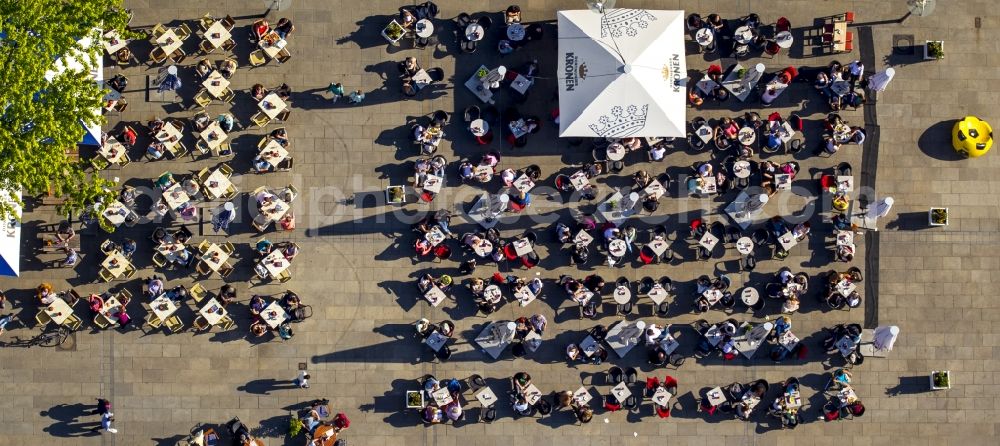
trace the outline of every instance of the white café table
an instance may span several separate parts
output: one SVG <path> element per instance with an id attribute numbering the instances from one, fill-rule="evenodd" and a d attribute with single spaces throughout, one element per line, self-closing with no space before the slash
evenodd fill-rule
<path id="1" fill-rule="evenodd" d="M 269 118 L 273 119 L 285 109 L 288 105 L 275 93 L 270 93 L 258 102 L 258 108 L 266 114 Z"/>

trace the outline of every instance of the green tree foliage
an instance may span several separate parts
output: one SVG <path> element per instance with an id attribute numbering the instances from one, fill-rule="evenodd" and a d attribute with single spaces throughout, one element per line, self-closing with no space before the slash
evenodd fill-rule
<path id="1" fill-rule="evenodd" d="M 83 139 L 85 131 L 79 122 L 93 124 L 105 122 L 99 112 L 103 92 L 89 75 L 102 55 L 101 30 L 117 30 L 124 36 L 133 36 L 126 29 L 129 14 L 122 7 L 122 0 L 0 0 L 0 30 L 5 35 L 0 42 L 0 170 L 0 189 L 24 191 L 25 195 L 51 194 L 66 197 L 65 212 L 77 211 L 108 193 L 104 190 L 114 185 L 96 175 L 86 173 L 80 164 L 65 153 Z M 73 53 L 85 68 L 83 72 L 67 71 L 48 80 L 46 74 L 54 69 L 59 58 Z M 0 203 L 0 218 L 10 217 L 12 210 L 10 204 Z M 89 36 L 95 44 L 83 49 L 78 40 Z"/>

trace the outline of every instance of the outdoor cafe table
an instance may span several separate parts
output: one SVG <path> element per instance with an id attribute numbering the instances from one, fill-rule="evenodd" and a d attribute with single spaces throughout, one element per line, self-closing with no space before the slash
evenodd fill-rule
<path id="1" fill-rule="evenodd" d="M 117 295 L 108 298 L 104 303 L 100 311 L 101 315 L 113 324 L 118 323 L 119 319 L 120 312 L 116 311 L 114 312 L 110 311 L 121 305 L 117 298 Z"/>
<path id="2" fill-rule="evenodd" d="M 514 248 L 515 252 L 518 256 L 524 256 L 529 254 L 533 252 L 533 247 L 530 241 L 526 238 L 522 238 L 515 240 L 512 244 Z"/>
<path id="3" fill-rule="evenodd" d="M 439 351 L 447 342 L 448 338 L 439 332 L 435 330 L 426 339 L 425 337 L 424 343 L 426 344 L 435 351 Z"/>
<path id="4" fill-rule="evenodd" d="M 653 180 L 643 189 L 646 195 L 655 199 L 658 199 L 664 195 L 665 195 L 666 191 L 662 183 L 657 180 Z"/>
<path id="5" fill-rule="evenodd" d="M 856 284 L 848 280 L 840 280 L 835 286 L 835 290 L 840 294 L 845 297 L 850 296 L 857 288 Z"/>
<path id="6" fill-rule="evenodd" d="M 709 327 L 709 329 L 705 332 L 704 336 L 707 341 L 713 346 L 717 346 L 721 341 L 724 337 L 724 335 L 721 331 L 720 326 L 717 324 Z"/>
<path id="7" fill-rule="evenodd" d="M 512 121 L 508 122 L 508 127 L 514 137 L 519 138 L 528 134 L 528 130 L 527 125 L 524 119 L 520 119 Z"/>
<path id="8" fill-rule="evenodd" d="M 104 34 L 102 41 L 103 46 L 109 56 L 113 55 L 120 50 L 127 47 L 128 43 L 128 39 L 123 39 L 116 30 L 111 30 Z"/>
<path id="9" fill-rule="evenodd" d="M 708 251 L 712 251 L 719 241 L 719 239 L 714 235 L 708 232 L 706 232 L 699 241 L 699 245 L 703 247 Z"/>
<path id="10" fill-rule="evenodd" d="M 607 149 L 606 147 L 607 158 L 612 161 L 620 161 L 625 157 L 626 151 L 625 147 L 620 143 L 616 142 L 614 143 L 608 144 Z"/>
<path id="11" fill-rule="evenodd" d="M 418 91 L 431 84 L 433 80 L 430 76 L 424 69 L 421 69 L 411 77 L 413 84 Z"/>
<path id="12" fill-rule="evenodd" d="M 707 77 L 704 77 L 696 83 L 697 88 L 701 91 L 706 95 L 712 95 L 715 89 L 717 88 L 719 84 L 713 80 Z"/>
<path id="13" fill-rule="evenodd" d="M 739 253 L 743 255 L 747 255 L 751 254 L 754 248 L 754 244 L 751 238 L 745 236 L 738 239 L 736 243 L 736 248 Z"/>
<path id="14" fill-rule="evenodd" d="M 262 212 L 269 221 L 279 221 L 288 211 L 290 209 L 288 204 L 279 198 L 275 197 L 269 203 L 264 205 L 261 209 Z"/>
<path id="15" fill-rule="evenodd" d="M 430 242 L 432 246 L 437 246 L 447 238 L 439 226 L 435 225 L 425 234 L 425 239 Z"/>
<path id="16" fill-rule="evenodd" d="M 574 392 L 572 397 L 574 402 L 578 405 L 584 405 L 593 399 L 593 398 L 589 390 L 586 387 L 582 386 Z"/>
<path id="17" fill-rule="evenodd" d="M 421 19 L 416 22 L 414 27 L 415 33 L 418 37 L 424 38 L 428 38 L 432 36 L 434 32 L 434 28 L 433 24 L 430 20 L 426 19 Z"/>
<path id="18" fill-rule="evenodd" d="M 661 304 L 668 296 L 668 292 L 658 283 L 655 283 L 648 293 L 649 298 L 657 305 Z"/>
<path id="19" fill-rule="evenodd" d="M 332 425 L 328 425 L 320 424 L 313 433 L 313 441 L 306 446 L 334 446 L 337 440 L 337 433 Z M 263 442 L 256 438 L 253 443 L 243 446 L 263 446 Z"/>
<path id="20" fill-rule="evenodd" d="M 836 242 L 837 246 L 849 245 L 854 245 L 854 235 L 852 231 L 844 231 L 836 231 Z"/>
<path id="21" fill-rule="evenodd" d="M 638 321 L 630 322 L 622 320 L 609 330 L 605 339 L 608 344 L 616 353 L 620 358 L 624 358 L 637 343 L 637 339 L 641 336 L 645 325 L 644 321 Z"/>
<path id="22" fill-rule="evenodd" d="M 464 84 L 468 90 L 472 92 L 484 103 L 493 103 L 493 93 L 483 82 L 483 78 L 485 78 L 490 71 L 486 67 L 485 65 L 481 65 Z"/>
<path id="23" fill-rule="evenodd" d="M 752 358 L 756 352 L 766 339 L 773 328 L 773 323 L 769 322 L 757 325 L 750 329 L 749 323 L 745 323 L 740 327 L 743 333 L 738 336 L 733 338 L 735 342 L 736 349 L 748 359 Z"/>
<path id="24" fill-rule="evenodd" d="M 495 303 L 499 302 L 502 298 L 502 293 L 500 288 L 496 285 L 488 285 L 483 291 L 483 298 L 491 303 Z"/>
<path id="25" fill-rule="evenodd" d="M 154 137 L 160 142 L 163 143 L 169 147 L 172 147 L 179 143 L 183 136 L 179 129 L 178 129 L 168 122 L 162 128 Z"/>
<path id="26" fill-rule="evenodd" d="M 798 240 L 790 230 L 777 239 L 779 243 L 786 252 L 790 250 L 798 244 Z"/>
<path id="27" fill-rule="evenodd" d="M 289 153 L 285 147 L 275 140 L 271 139 L 260 151 L 259 154 L 261 158 L 269 163 L 274 167 L 283 161 L 287 157 Z"/>
<path id="28" fill-rule="evenodd" d="M 484 28 L 478 23 L 474 22 L 466 26 L 465 31 L 465 37 L 470 41 L 478 41 L 484 38 Z"/>
<path id="29" fill-rule="evenodd" d="M 531 331 L 524 337 L 523 342 L 524 346 L 531 352 L 535 352 L 540 346 L 542 341 L 541 335 L 535 331 Z"/>
<path id="30" fill-rule="evenodd" d="M 476 343 L 494 359 L 497 359 L 506 347 L 510 344 L 514 337 L 516 324 L 510 321 L 500 321 L 496 322 L 492 322 L 485 327 L 475 339 Z"/>
<path id="31" fill-rule="evenodd" d="M 799 338 L 790 331 L 785 331 L 778 339 L 778 343 L 790 352 L 798 345 L 800 341 Z"/>
<path id="32" fill-rule="evenodd" d="M 775 185 L 778 190 L 790 190 L 792 185 L 792 180 L 791 175 L 787 174 L 775 174 Z"/>
<path id="33" fill-rule="evenodd" d="M 171 262 L 175 262 L 178 260 L 177 253 L 182 250 L 186 249 L 184 244 L 174 241 L 173 237 L 169 237 L 156 246 L 156 251 L 165 257 Z"/>
<path id="34" fill-rule="evenodd" d="M 509 86 L 522 95 L 526 95 L 528 90 L 533 84 L 533 80 L 530 80 L 519 74 L 517 75 Z"/>
<path id="35" fill-rule="evenodd" d="M 520 41 L 524 39 L 525 35 L 525 27 L 519 23 L 513 23 L 508 25 L 506 31 L 507 38 L 512 41 Z"/>
<path id="36" fill-rule="evenodd" d="M 287 41 L 279 36 L 276 32 L 272 31 L 263 36 L 258 42 L 259 47 L 271 58 L 275 58 L 282 48 L 283 49 L 286 45 Z"/>
<path id="37" fill-rule="evenodd" d="M 792 127 L 790 123 L 786 121 L 778 122 L 780 121 L 773 121 L 769 124 L 770 126 L 770 130 L 776 134 L 782 142 L 787 143 L 793 138 L 796 132 Z"/>
<path id="38" fill-rule="evenodd" d="M 181 47 L 184 41 L 177 36 L 173 28 L 167 28 L 165 32 L 160 37 L 156 39 L 156 43 L 164 52 L 168 56 Z"/>
<path id="39" fill-rule="evenodd" d="M 594 241 L 592 236 L 587 232 L 581 229 L 573 238 L 573 243 L 579 246 L 587 246 Z"/>
<path id="40" fill-rule="evenodd" d="M 656 256 L 661 256 L 667 251 L 668 245 L 666 241 L 661 239 L 654 239 L 646 245 Z"/>
<path id="41" fill-rule="evenodd" d="M 149 303 L 151 310 L 161 322 L 165 321 L 175 313 L 179 308 L 174 301 L 169 298 L 165 293 L 164 293 Z"/>
<path id="42" fill-rule="evenodd" d="M 699 138 L 703 143 L 707 143 L 711 140 L 713 136 L 713 132 L 711 128 L 707 125 L 703 125 L 697 129 L 696 133 Z"/>
<path id="43" fill-rule="evenodd" d="M 225 42 L 231 38 L 231 33 L 220 20 L 216 20 L 203 34 L 203 38 L 214 47 L 221 48 Z"/>
<path id="44" fill-rule="evenodd" d="M 619 382 L 616 386 L 612 388 L 610 393 L 620 402 L 624 402 L 632 393 L 625 382 Z"/>
<path id="45" fill-rule="evenodd" d="M 658 387 L 652 397 L 652 401 L 656 404 L 662 407 L 666 407 L 669 403 L 670 399 L 672 398 L 672 394 L 664 387 Z"/>
<path id="46" fill-rule="evenodd" d="M 713 305 L 719 301 L 723 297 L 723 293 L 719 290 L 714 288 L 708 288 L 702 293 L 702 297 L 704 297 L 710 305 Z"/>
<path id="47" fill-rule="evenodd" d="M 286 103 L 275 93 L 270 93 L 257 103 L 260 110 L 264 112 L 269 118 L 274 119 L 287 107 Z"/>
<path id="48" fill-rule="evenodd" d="M 622 305 L 627 304 L 631 300 L 632 296 L 630 289 L 626 286 L 617 286 L 613 293 L 613 298 L 615 302 Z"/>
<path id="49" fill-rule="evenodd" d="M 220 304 L 216 298 L 212 297 L 206 303 L 206 304 L 199 309 L 199 314 L 211 325 L 217 325 L 227 313 L 224 307 Z"/>
<path id="50" fill-rule="evenodd" d="M 449 389 L 447 387 L 443 387 L 431 393 L 435 403 L 439 406 L 444 406 L 453 402 L 453 398 L 451 397 Z"/>
<path id="51" fill-rule="evenodd" d="M 102 266 L 110 272 L 114 278 L 119 278 L 131 264 L 129 260 L 119 251 L 115 251 L 108 255 L 102 264 Z"/>
<path id="52" fill-rule="evenodd" d="M 425 179 L 422 185 L 422 190 L 430 192 L 435 193 L 440 193 L 441 188 L 443 184 L 444 180 L 443 178 L 432 174 L 428 174 Z"/>
<path id="53" fill-rule="evenodd" d="M 106 141 L 102 144 L 98 150 L 98 154 L 110 163 L 116 164 L 119 163 L 123 156 L 126 154 L 127 150 L 124 146 L 113 137 L 109 136 Z"/>
<path id="54" fill-rule="evenodd" d="M 700 184 L 690 191 L 693 194 L 715 194 L 717 191 L 717 182 L 715 176 L 710 176 L 708 177 L 703 177 L 698 179 Z"/>
<path id="55" fill-rule="evenodd" d="M 265 324 L 272 329 L 276 329 L 280 325 L 288 319 L 288 313 L 284 312 L 286 310 L 279 305 L 277 300 L 270 302 L 272 303 L 263 309 L 265 310 L 260 312 L 260 318 L 263 319 Z"/>
<path id="56" fill-rule="evenodd" d="M 206 195 L 212 199 L 216 199 L 223 196 L 232 184 L 230 180 L 220 169 L 216 169 L 207 177 L 203 186 L 205 190 Z"/>
<path id="57" fill-rule="evenodd" d="M 616 257 L 621 257 L 625 255 L 627 249 L 627 245 L 625 241 L 620 239 L 615 239 L 610 242 L 608 248 L 610 254 Z"/>
<path id="58" fill-rule="evenodd" d="M 51 303 L 44 308 L 45 313 L 52 319 L 52 321 L 58 325 L 62 325 L 73 313 L 73 309 L 62 298 L 56 297 Z"/>
<path id="59" fill-rule="evenodd" d="M 741 293 L 741 299 L 744 304 L 751 307 L 757 304 L 759 300 L 759 293 L 754 287 L 746 286 Z"/>
<path id="60" fill-rule="evenodd" d="M 783 404 L 786 409 L 796 409 L 802 406 L 801 394 L 799 390 L 794 390 L 790 392 L 785 392 L 782 396 Z"/>
<path id="61" fill-rule="evenodd" d="M 735 177 L 740 178 L 748 178 L 751 174 L 751 169 L 750 162 L 746 160 L 740 160 L 733 163 L 733 173 Z"/>
<path id="62" fill-rule="evenodd" d="M 570 182 L 573 187 L 576 191 L 581 191 L 590 185 L 589 180 L 586 176 L 586 174 L 583 170 L 579 170 L 570 176 Z"/>
<path id="63" fill-rule="evenodd" d="M 513 186 L 520 192 L 527 194 L 535 185 L 531 178 L 526 175 L 522 174 L 518 179 L 513 182 Z"/>
<path id="64" fill-rule="evenodd" d="M 492 253 L 493 247 L 492 243 L 487 240 L 483 239 L 480 243 L 473 246 L 474 251 L 478 256 L 483 257 L 489 256 Z"/>
<path id="65" fill-rule="evenodd" d="M 697 30 L 695 34 L 695 39 L 698 44 L 703 47 L 710 46 L 714 40 L 714 33 L 712 29 L 707 27 L 704 27 Z"/>
<path id="66" fill-rule="evenodd" d="M 750 95 L 759 81 L 765 68 L 763 64 L 758 64 L 751 68 L 745 68 L 737 62 L 729 71 L 721 84 L 741 101 L 745 101 Z M 740 70 L 744 70 L 744 75 L 740 77 Z"/>
<path id="67" fill-rule="evenodd" d="M 529 405 L 533 405 L 538 402 L 539 399 L 541 399 L 542 395 L 539 389 L 533 384 L 529 384 L 525 389 L 523 394 L 526 400 Z"/>
<path id="68" fill-rule="evenodd" d="M 750 127 L 742 127 L 738 132 L 738 138 L 740 142 L 744 145 L 748 145 L 753 144 L 756 140 L 756 133 L 754 129 Z"/>
<path id="69" fill-rule="evenodd" d="M 180 183 L 176 182 L 163 192 L 162 197 L 170 209 L 177 210 L 190 201 L 188 194 L 183 189 Z"/>
<path id="70" fill-rule="evenodd" d="M 659 342 L 660 347 L 664 350 L 664 352 L 668 355 L 672 354 L 679 346 L 679 342 L 668 333 L 664 329 L 664 334 L 662 338 Z"/>
<path id="71" fill-rule="evenodd" d="M 726 398 L 720 386 L 708 391 L 706 396 L 710 405 L 714 407 L 714 406 L 718 406 L 726 402 Z"/>
<path id="72" fill-rule="evenodd" d="M 127 217 L 131 212 L 127 207 L 118 200 L 114 200 L 108 204 L 106 208 L 102 211 L 102 215 L 108 222 L 117 227 L 124 223 Z"/>
<path id="73" fill-rule="evenodd" d="M 479 392 L 475 394 L 476 399 L 481 403 L 483 407 L 490 407 L 496 403 L 497 398 L 491 387 L 487 386 L 482 388 Z"/>
<path id="74" fill-rule="evenodd" d="M 515 298 L 519 301 L 521 306 L 523 307 L 530 303 L 537 298 L 536 294 L 532 292 L 528 286 L 524 286 L 519 290 L 514 293 Z"/>
<path id="75" fill-rule="evenodd" d="M 844 80 L 835 80 L 830 86 L 831 91 L 838 96 L 842 96 L 850 92 L 851 87 L 849 82 Z"/>
<path id="76" fill-rule="evenodd" d="M 445 294 L 440 288 L 434 285 L 424 293 L 424 298 L 434 307 L 438 306 L 441 302 L 445 300 L 447 296 Z"/>
<path id="77" fill-rule="evenodd" d="M 469 130 L 474 136 L 481 137 L 486 135 L 489 131 L 489 126 L 488 122 L 482 119 L 476 119 L 471 122 L 469 126 Z"/>
<path id="78" fill-rule="evenodd" d="M 222 265 L 225 265 L 231 255 L 227 253 L 218 245 L 212 242 L 201 257 L 202 260 L 214 271 L 218 272 Z M 212 257 L 214 254 L 218 254 L 217 259 Z"/>
<path id="79" fill-rule="evenodd" d="M 750 26 L 744 25 L 737 28 L 734 32 L 733 38 L 737 42 L 741 44 L 748 44 L 754 38 L 754 33 Z"/>
<path id="80" fill-rule="evenodd" d="M 768 82 L 765 86 L 765 90 L 769 91 L 773 90 L 774 92 L 773 96 L 775 99 L 780 96 L 783 92 L 787 90 L 790 85 L 781 81 L 780 76 L 776 76 L 775 78 Z"/>
<path id="81" fill-rule="evenodd" d="M 230 84 L 229 80 L 216 70 L 213 70 L 209 75 L 202 83 L 203 87 L 214 97 L 220 100 Z"/>
<path id="82" fill-rule="evenodd" d="M 598 342 L 589 334 L 579 345 L 580 349 L 584 354 L 585 356 L 590 357 L 595 353 L 596 353 L 599 346 Z"/>
<path id="83" fill-rule="evenodd" d="M 792 33 L 789 31 L 782 31 L 775 34 L 774 41 L 779 47 L 783 49 L 787 49 L 791 47 L 794 40 Z"/>
<path id="84" fill-rule="evenodd" d="M 283 271 L 284 272 L 290 265 L 290 261 L 285 258 L 281 250 L 274 250 L 267 256 L 261 260 L 261 264 L 265 267 L 272 279 L 277 279 Z"/>

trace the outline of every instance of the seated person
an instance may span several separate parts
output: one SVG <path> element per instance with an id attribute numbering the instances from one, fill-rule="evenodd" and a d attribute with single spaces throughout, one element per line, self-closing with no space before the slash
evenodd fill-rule
<path id="1" fill-rule="evenodd" d="M 431 405 L 427 405 L 421 413 L 423 421 L 427 423 L 433 424 L 442 423 L 444 414 L 438 407 Z"/>
<path id="2" fill-rule="evenodd" d="M 521 11 L 519 5 L 510 5 L 505 12 L 505 24 L 509 25 L 515 23 L 521 23 Z"/>
<path id="3" fill-rule="evenodd" d="M 809 221 L 798 224 L 793 228 L 792 233 L 795 238 L 800 241 L 808 235 L 810 231 L 810 224 Z"/>
<path id="4" fill-rule="evenodd" d="M 165 144 L 157 141 L 153 141 L 147 148 L 147 155 L 153 160 L 159 160 L 163 158 L 167 150 Z"/>
<path id="5" fill-rule="evenodd" d="M 206 80 L 213 70 L 213 69 L 210 63 L 207 59 L 202 59 L 196 66 L 196 73 L 197 77 L 201 80 Z"/>
<path id="6" fill-rule="evenodd" d="M 219 66 L 218 70 L 222 76 L 228 79 L 232 77 L 235 72 L 237 68 L 237 64 L 234 60 L 230 59 L 226 59 L 219 62 Z"/>
<path id="7" fill-rule="evenodd" d="M 128 82 L 126 77 L 120 74 L 118 74 L 108 80 L 107 85 L 111 88 L 120 93 L 123 93 L 126 87 Z"/>
<path id="8" fill-rule="evenodd" d="M 162 280 L 156 276 L 152 276 L 146 283 L 145 291 L 145 295 L 151 300 L 159 296 L 164 290 L 164 286 Z"/>
<path id="9" fill-rule="evenodd" d="M 285 214 L 285 216 L 281 218 L 278 223 L 282 230 L 287 231 L 293 230 L 295 227 L 295 221 L 294 214 L 290 211 Z"/>
<path id="10" fill-rule="evenodd" d="M 266 308 L 267 304 L 265 300 L 262 296 L 258 295 L 253 295 L 249 303 L 249 308 L 252 315 L 257 316 Z"/>
<path id="11" fill-rule="evenodd" d="M 782 91 L 775 88 L 766 88 L 764 92 L 761 95 L 761 103 L 764 105 L 769 105 L 777 98 L 780 93 L 777 92 Z"/>
<path id="12" fill-rule="evenodd" d="M 251 333 L 256 337 L 261 337 L 267 333 L 268 327 L 263 321 L 259 319 L 255 319 L 252 323 L 250 329 Z"/>
<path id="13" fill-rule="evenodd" d="M 198 131 L 202 131 L 208 127 L 211 123 L 211 119 L 208 114 L 203 112 L 199 112 L 192 120 L 194 128 Z"/>
<path id="14" fill-rule="evenodd" d="M 268 21 L 265 19 L 261 19 L 256 21 L 252 24 L 252 31 L 258 40 L 270 31 L 270 27 Z"/>
<path id="15" fill-rule="evenodd" d="M 258 101 L 262 100 L 268 93 L 265 87 L 261 84 L 257 83 L 251 87 L 251 94 L 254 99 Z"/>
<path id="16" fill-rule="evenodd" d="M 283 100 L 290 98 L 291 90 L 290 86 L 283 82 L 275 91 L 279 98 Z"/>
<path id="17" fill-rule="evenodd" d="M 701 106 L 704 102 L 701 94 L 697 88 L 692 88 L 688 93 L 688 100 L 692 106 L 697 107 Z"/>
<path id="18" fill-rule="evenodd" d="M 96 314 L 102 312 L 104 305 L 104 301 L 98 294 L 92 294 L 87 298 L 88 302 L 88 307 L 92 313 Z"/>
<path id="19" fill-rule="evenodd" d="M 148 121 L 147 126 L 150 135 L 154 135 L 164 128 L 165 123 L 163 120 L 156 118 L 152 119 L 154 120 Z"/>
<path id="20" fill-rule="evenodd" d="M 288 291 L 282 298 L 281 305 L 290 315 L 295 313 L 293 311 L 300 307 L 301 303 L 299 297 L 294 292 Z"/>
<path id="21" fill-rule="evenodd" d="M 863 128 L 855 126 L 851 128 L 851 132 L 849 138 L 848 143 L 851 143 L 861 145 L 865 140 L 866 134 Z"/>
<path id="22" fill-rule="evenodd" d="M 67 221 L 62 221 L 59 225 L 57 230 L 55 236 L 57 243 L 65 243 L 72 239 L 76 236 L 75 232 L 72 228 L 71 224 Z"/>
<path id="23" fill-rule="evenodd" d="M 264 257 L 271 253 L 273 249 L 273 243 L 266 239 L 262 239 L 255 244 L 255 250 L 260 257 Z"/>
<path id="24" fill-rule="evenodd" d="M 664 159 L 665 155 L 666 149 L 664 144 L 660 143 L 650 147 L 649 154 L 649 159 L 652 161 L 660 161 Z"/>
<path id="25" fill-rule="evenodd" d="M 398 22 L 404 29 L 408 29 L 412 28 L 417 21 L 417 18 L 413 11 L 409 8 L 400 8 L 400 18 Z"/>
<path id="26" fill-rule="evenodd" d="M 130 125 L 123 130 L 118 139 L 121 143 L 127 147 L 132 147 L 136 143 L 137 135 Z"/>
<path id="27" fill-rule="evenodd" d="M 283 247 L 281 251 L 286 260 L 290 261 L 298 254 L 299 250 L 298 246 L 293 243 L 288 243 Z"/>
<path id="28" fill-rule="evenodd" d="M 280 128 L 273 131 L 269 134 L 269 138 L 270 138 L 276 141 L 283 147 L 287 147 L 289 143 L 286 130 L 284 128 Z"/>
<path id="29" fill-rule="evenodd" d="M 474 177 L 474 167 L 471 163 L 467 162 L 463 162 L 459 167 L 460 178 L 463 180 L 472 180 Z"/>
<path id="30" fill-rule="evenodd" d="M 235 122 L 233 115 L 225 113 L 221 114 L 217 117 L 217 121 L 218 121 L 222 130 L 227 133 L 232 132 Z"/>
<path id="31" fill-rule="evenodd" d="M 275 24 L 274 31 L 283 39 L 284 39 L 293 32 L 295 28 L 291 20 L 286 18 L 280 18 L 276 25 Z"/>
<path id="32" fill-rule="evenodd" d="M 398 64 L 398 68 L 403 78 L 411 78 L 417 74 L 421 69 L 415 57 L 407 57 L 404 61 Z"/>
<path id="33" fill-rule="evenodd" d="M 260 155 L 259 155 L 254 158 L 253 162 L 253 166 L 256 172 L 270 172 L 274 170 L 274 166 Z"/>

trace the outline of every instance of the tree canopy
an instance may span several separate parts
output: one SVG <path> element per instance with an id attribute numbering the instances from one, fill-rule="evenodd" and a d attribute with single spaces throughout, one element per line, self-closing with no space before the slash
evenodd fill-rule
<path id="1" fill-rule="evenodd" d="M 94 173 L 88 174 L 77 160 L 67 155 L 83 138 L 85 131 L 81 122 L 91 125 L 105 122 L 100 114 L 103 92 L 90 75 L 102 54 L 101 33 L 114 29 L 127 36 L 128 12 L 122 8 L 122 0 L 0 0 L 0 189 L 12 191 L 22 190 L 27 196 L 48 193 L 67 198 L 63 210 L 67 212 L 77 211 L 105 194 L 111 184 Z M 48 79 L 45 74 L 53 72 L 59 59 L 72 53 L 84 68 L 80 71 L 67 70 Z M 0 218 L 13 217 L 11 204 L 0 202 Z M 88 37 L 94 43 L 86 48 L 78 41 Z"/>

